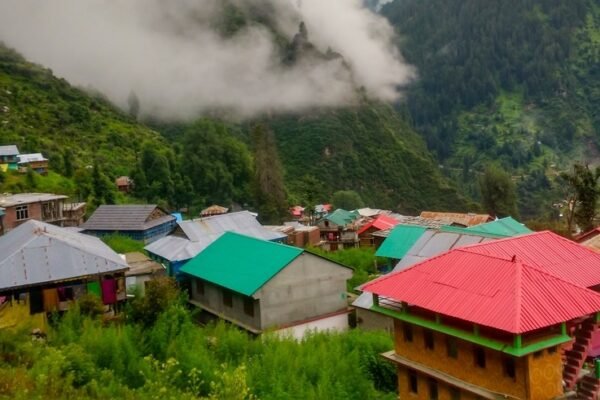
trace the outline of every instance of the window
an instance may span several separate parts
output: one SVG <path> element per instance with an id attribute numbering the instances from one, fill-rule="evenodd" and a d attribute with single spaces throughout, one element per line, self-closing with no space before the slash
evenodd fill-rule
<path id="1" fill-rule="evenodd" d="M 507 357 L 503 359 L 503 365 L 504 375 L 514 379 L 516 375 L 515 370 L 516 369 L 515 362 L 514 358 L 508 357 Z"/>
<path id="2" fill-rule="evenodd" d="M 429 400 L 438 400 L 438 385 L 436 380 L 432 378 L 429 378 L 428 381 L 429 396 Z"/>
<path id="3" fill-rule="evenodd" d="M 481 368 L 485 368 L 486 364 L 485 351 L 483 348 L 479 347 L 475 347 L 474 350 L 474 356 L 475 364 Z"/>
<path id="4" fill-rule="evenodd" d="M 232 292 L 227 289 L 223 289 L 222 293 L 223 299 L 223 304 L 228 307 L 233 307 L 233 297 Z"/>
<path id="5" fill-rule="evenodd" d="M 553 354 L 557 352 L 557 346 L 553 346 L 553 347 L 548 348 L 548 354 Z"/>
<path id="6" fill-rule="evenodd" d="M 411 342 L 413 341 L 413 337 L 412 326 L 406 323 L 403 323 L 403 331 L 404 341 L 407 342 Z"/>
<path id="7" fill-rule="evenodd" d="M 450 387 L 450 399 L 453 400 L 460 400 L 461 396 L 460 390 L 458 388 L 454 387 Z"/>
<path id="8" fill-rule="evenodd" d="M 411 393 L 417 394 L 418 392 L 418 379 L 417 372 L 414 370 L 409 369 L 408 372 L 409 389 Z"/>
<path id="9" fill-rule="evenodd" d="M 244 310 L 245 314 L 251 317 L 254 317 L 254 299 L 250 297 L 246 297 L 245 299 L 244 297 Z"/>
<path id="10" fill-rule="evenodd" d="M 456 338 L 450 336 L 446 336 L 447 357 L 454 358 L 456 359 L 458 357 L 458 353 L 457 344 Z"/>
<path id="11" fill-rule="evenodd" d="M 196 291 L 198 295 L 203 296 L 205 295 L 205 285 L 203 280 L 197 279 L 196 282 Z"/>
<path id="12" fill-rule="evenodd" d="M 428 349 L 433 350 L 434 348 L 434 339 L 433 332 L 429 330 L 425 330 L 424 328 L 423 334 L 425 346 Z"/>
<path id="13" fill-rule="evenodd" d="M 540 358 L 542 355 L 542 351 L 537 351 L 533 353 L 533 357 L 536 358 Z"/>
<path id="14" fill-rule="evenodd" d="M 28 212 L 28 205 L 22 205 L 16 207 L 16 219 L 19 220 L 29 219 Z"/>

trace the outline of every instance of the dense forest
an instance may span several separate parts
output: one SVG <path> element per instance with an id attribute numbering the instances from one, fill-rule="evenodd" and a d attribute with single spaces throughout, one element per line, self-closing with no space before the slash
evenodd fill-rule
<path id="1" fill-rule="evenodd" d="M 98 308 L 102 309 L 99 299 L 92 295 L 81 300 L 76 308 L 62 316 L 54 315 L 46 337 L 31 335 L 31 327 L 13 330 L 7 329 L 0 330 L 0 398 L 5 399 L 209 399 L 247 400 L 254 399 L 394 399 L 396 383 L 395 368 L 378 355 L 394 346 L 388 333 L 355 331 L 343 333 L 314 334 L 299 342 L 293 339 L 270 334 L 257 339 L 223 322 L 202 327 L 194 323 L 194 314 L 185 307 L 173 286 L 165 281 L 154 281 L 144 298 L 133 301 L 121 318 L 103 323 L 97 313 Z"/>
<path id="2" fill-rule="evenodd" d="M 478 198 L 477 177 L 490 162 L 512 173 L 518 184 L 521 213 L 528 218 L 549 212 L 551 202 L 561 200 L 561 193 L 552 185 L 558 170 L 566 170 L 574 159 L 597 163 L 600 140 L 600 116 L 597 111 L 600 106 L 600 7 L 595 0 L 542 0 L 532 1 L 498 0 L 482 6 L 478 1 L 397 0 L 384 6 L 382 12 L 396 28 L 400 37 L 400 45 L 407 60 L 419 68 L 419 80 L 409 88 L 408 101 L 402 107 L 408 108 L 416 129 L 446 168 L 447 175 L 453 177 L 471 197 Z"/>

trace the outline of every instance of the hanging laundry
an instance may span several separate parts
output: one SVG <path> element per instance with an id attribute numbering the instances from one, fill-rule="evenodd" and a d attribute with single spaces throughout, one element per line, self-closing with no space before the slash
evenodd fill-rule
<path id="1" fill-rule="evenodd" d="M 44 311 L 49 312 L 58 311 L 59 301 L 58 292 L 56 288 L 51 288 L 49 289 L 43 289 L 43 295 Z"/>
<path id="2" fill-rule="evenodd" d="M 44 307 L 43 296 L 41 288 L 32 288 L 29 292 L 29 296 L 30 314 L 35 314 L 44 312 Z"/>
<path id="3" fill-rule="evenodd" d="M 115 279 L 107 279 L 102 281 L 101 285 L 102 287 L 102 300 L 105 305 L 113 304 L 117 302 L 117 285 Z"/>
<path id="4" fill-rule="evenodd" d="M 88 293 L 96 295 L 99 297 L 101 297 L 101 292 L 100 285 L 98 281 L 92 281 L 87 283 L 87 289 Z"/>

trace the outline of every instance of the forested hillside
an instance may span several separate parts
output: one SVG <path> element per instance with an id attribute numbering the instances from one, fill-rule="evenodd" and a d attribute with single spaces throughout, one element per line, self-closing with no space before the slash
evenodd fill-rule
<path id="1" fill-rule="evenodd" d="M 547 212 L 553 195 L 548 181 L 577 158 L 597 163 L 600 138 L 600 30 L 600 5 L 594 0 L 544 0 L 532 1 L 498 0 L 482 6 L 477 0 L 420 1 L 416 0 L 397 0 L 383 7 L 382 12 L 394 25 L 401 36 L 401 48 L 408 61 L 416 65 L 419 71 L 419 81 L 410 88 L 407 105 L 416 127 L 451 175 L 473 196 L 477 197 L 476 178 L 486 164 L 495 163 L 515 175 L 521 194 L 521 211 L 527 218 Z"/>

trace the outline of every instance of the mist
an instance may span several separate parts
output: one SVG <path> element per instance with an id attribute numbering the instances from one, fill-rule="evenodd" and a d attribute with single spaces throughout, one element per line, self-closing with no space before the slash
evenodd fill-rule
<path id="1" fill-rule="evenodd" d="M 274 32 L 261 24 L 248 24 L 232 35 L 223 35 L 217 23 L 223 18 L 223 0 L 61 0 L 49 1 L 27 0 L 3 0 L 0 4 L 0 40 L 19 51 L 28 59 L 52 69 L 55 74 L 78 86 L 99 91 L 120 107 L 127 110 L 127 99 L 132 90 L 139 97 L 142 116 L 166 119 L 189 119 L 214 110 L 224 110 L 231 115 L 249 117 L 262 113 L 297 111 L 314 107 L 334 107 L 354 104 L 357 99 L 357 88 L 363 87 L 370 98 L 395 102 L 401 95 L 400 88 L 409 83 L 415 75 L 413 68 L 405 63 L 393 42 L 395 33 L 386 20 L 364 7 L 361 0 L 229 0 L 243 10 L 254 9 L 265 13 L 274 24 L 273 28 L 289 42 L 297 32 L 301 20 L 306 24 L 310 42 L 323 54 L 330 48 L 343 57 L 305 57 L 290 65 L 281 62 L 281 46 L 276 45 Z"/>

